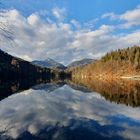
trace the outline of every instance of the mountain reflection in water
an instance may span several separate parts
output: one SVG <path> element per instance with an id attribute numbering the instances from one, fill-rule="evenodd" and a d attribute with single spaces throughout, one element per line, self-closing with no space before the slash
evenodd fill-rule
<path id="1" fill-rule="evenodd" d="M 0 140 L 9 140 L 13 139 L 22 140 L 91 140 L 95 139 L 100 140 L 104 139 L 117 140 L 122 140 L 126 139 L 139 140 L 140 136 L 139 129 L 140 131 L 140 86 L 139 82 L 131 82 L 126 81 L 110 83 L 98 81 L 85 80 L 80 82 L 74 81 L 73 82 L 68 80 L 64 81 L 38 80 L 31 80 L 20 80 L 9 82 L 1 82 L 0 91 Z"/>

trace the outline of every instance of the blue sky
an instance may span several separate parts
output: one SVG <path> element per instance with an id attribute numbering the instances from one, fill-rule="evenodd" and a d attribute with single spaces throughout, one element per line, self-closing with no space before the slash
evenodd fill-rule
<path id="1" fill-rule="evenodd" d="M 133 9 L 138 5 L 140 5 L 140 0 L 133 0 L 133 3 L 132 0 L 116 0 L 118 1 L 110 0 L 69 0 L 0 0 L 4 3 L 3 5 L 7 8 L 15 8 L 20 11 L 22 12 L 22 14 L 28 15 L 32 13 L 37 11 L 49 9 L 54 7 L 58 7 L 62 8 L 63 7 L 67 9 L 68 15 L 68 20 L 73 19 L 73 18 L 76 19 L 81 22 L 85 22 L 92 19 L 100 17 L 102 14 L 110 12 L 114 12 L 118 14 L 120 14 L 126 11 L 126 10 Z"/>
<path id="2" fill-rule="evenodd" d="M 20 11 L 23 15 L 28 16 L 33 13 L 39 11 L 52 9 L 54 7 L 65 8 L 67 13 L 67 18 L 64 20 L 69 21 L 72 19 L 75 19 L 82 23 L 85 22 L 98 18 L 105 13 L 113 12 L 117 14 L 121 14 L 128 10 L 133 9 L 138 5 L 140 5 L 140 0 L 131 0 L 116 0 L 118 1 L 110 0 L 105 0 L 107 1 L 101 0 L 59 0 L 1 0 L 3 3 L 3 7 L 7 9 L 14 9 L 14 8 Z M 102 24 L 103 20 L 101 23 L 98 24 Z"/>
<path id="3" fill-rule="evenodd" d="M 44 59 L 50 57 L 63 63 L 68 64 L 69 62 L 87 57 L 90 58 L 99 58 L 107 52 L 113 50 L 120 48 L 123 48 L 135 45 L 139 45 L 140 35 L 139 36 L 140 28 L 140 0 L 86 0 L 1 0 L 1 9 L 5 9 L 5 11 L 1 11 L 4 15 L 0 21 L 7 21 L 9 27 L 8 30 L 14 30 L 14 41 L 13 48 L 9 47 L 10 46 L 4 38 L 1 40 L 5 47 L 2 47 L 2 49 L 17 56 L 31 61 L 35 59 Z M 33 44 L 30 40 L 34 41 L 34 39 L 39 41 Z M 34 50 L 35 55 L 31 55 L 31 52 Z M 47 32 L 44 33 L 40 32 L 43 30 Z M 41 45 L 43 49 L 38 49 Z M 16 32 L 18 28 L 19 33 Z M 63 54 L 61 51 L 58 50 L 63 50 Z M 6 17 L 7 14 L 10 17 Z M 44 55 L 42 56 L 42 50 Z M 51 30 L 46 30 L 49 28 Z M 130 42 L 130 37 L 132 39 Z M 53 41 L 53 43 L 49 42 Z"/>

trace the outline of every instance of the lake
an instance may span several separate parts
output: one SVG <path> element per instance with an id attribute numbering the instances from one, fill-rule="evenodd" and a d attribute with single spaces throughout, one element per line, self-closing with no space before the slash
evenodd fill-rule
<path id="1" fill-rule="evenodd" d="M 32 80 L 24 79 L 26 80 L 4 81 L 0 81 L 0 140 L 94 140 L 139 140 L 140 138 L 140 82 L 125 82 L 111 83 L 109 83 L 98 81 L 93 81 L 89 80 L 90 83 L 77 82 L 68 80 L 62 81 L 47 80 L 43 81 L 40 79 L 36 80 Z"/>

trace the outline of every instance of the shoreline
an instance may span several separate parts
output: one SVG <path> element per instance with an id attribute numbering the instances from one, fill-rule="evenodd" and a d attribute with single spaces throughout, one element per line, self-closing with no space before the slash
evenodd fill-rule
<path id="1" fill-rule="evenodd" d="M 140 75 L 135 75 L 133 76 L 121 76 L 121 79 L 127 79 L 136 80 L 140 80 Z"/>
<path id="2" fill-rule="evenodd" d="M 92 79 L 107 80 L 122 80 L 120 79 L 125 80 L 135 80 L 140 81 L 140 75 L 135 75 L 121 76 L 106 75 L 98 75 L 94 76 L 93 74 L 93 76 L 81 75 L 75 76 L 77 75 L 72 75 L 72 78 L 89 79 L 87 78 Z"/>

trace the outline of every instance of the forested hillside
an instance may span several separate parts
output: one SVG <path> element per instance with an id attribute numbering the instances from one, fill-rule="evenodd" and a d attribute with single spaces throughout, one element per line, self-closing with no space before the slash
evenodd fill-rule
<path id="1" fill-rule="evenodd" d="M 102 61 L 106 62 L 109 61 L 115 60 L 116 61 L 128 61 L 130 62 L 137 67 L 140 65 L 140 47 L 136 46 L 133 46 L 135 47 L 125 49 L 121 49 L 120 51 L 120 49 L 116 51 L 110 52 L 112 53 L 107 53 L 103 58 L 102 56 Z"/>
<path id="2" fill-rule="evenodd" d="M 51 73 L 49 72 L 51 72 L 49 68 L 42 68 L 38 66 L 34 65 L 29 62 L 12 56 L 8 54 L 1 50 L 0 51 L 0 78 L 16 78 L 35 76 L 33 77 L 38 76 L 44 76 L 49 77 Z"/>
<path id="3" fill-rule="evenodd" d="M 112 78 L 116 78 L 132 76 L 138 76 L 139 78 L 140 72 L 140 48 L 139 46 L 135 46 L 133 47 L 119 50 L 108 53 L 99 60 L 94 63 L 88 65 L 84 67 L 77 67 L 72 70 L 72 74 L 73 76 L 82 77 L 96 77 L 106 79 Z"/>

